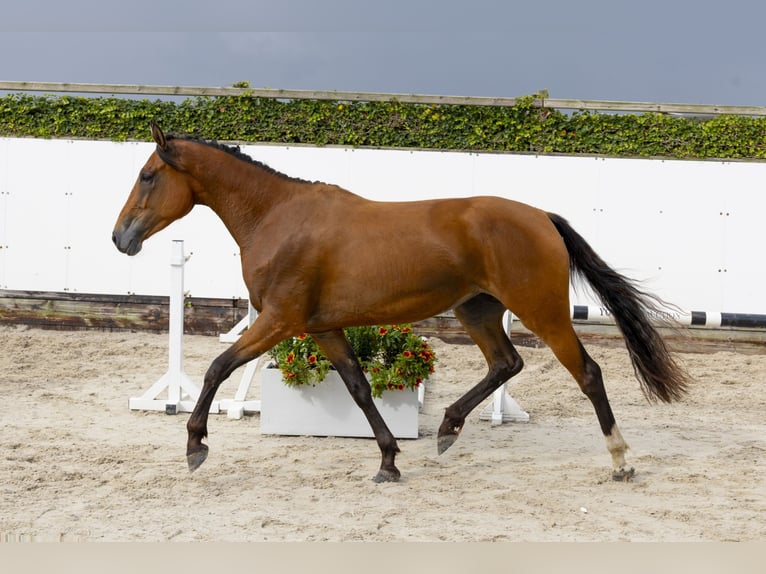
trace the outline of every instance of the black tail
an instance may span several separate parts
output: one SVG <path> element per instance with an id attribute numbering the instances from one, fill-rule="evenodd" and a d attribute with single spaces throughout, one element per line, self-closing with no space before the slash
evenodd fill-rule
<path id="1" fill-rule="evenodd" d="M 563 239 L 569 253 L 571 274 L 583 276 L 598 295 L 615 320 L 624 337 L 636 375 L 647 399 L 668 402 L 681 398 L 687 390 L 689 381 L 688 376 L 672 357 L 659 333 L 650 320 L 650 313 L 661 314 L 662 300 L 637 288 L 634 282 L 613 270 L 599 257 L 585 240 L 559 215 L 548 213 L 549 217 Z"/>

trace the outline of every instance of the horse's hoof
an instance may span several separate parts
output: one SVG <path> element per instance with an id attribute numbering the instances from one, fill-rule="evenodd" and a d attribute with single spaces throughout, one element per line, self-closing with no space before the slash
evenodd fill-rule
<path id="1" fill-rule="evenodd" d="M 205 444 L 200 445 L 200 449 L 195 452 L 187 454 L 187 462 L 190 474 L 197 469 L 203 464 L 207 457 L 208 453 L 208 448 Z"/>
<path id="2" fill-rule="evenodd" d="M 400 472 L 396 469 L 392 470 L 380 469 L 376 476 L 372 479 L 374 483 L 391 482 L 398 482 L 400 477 Z"/>
<path id="3" fill-rule="evenodd" d="M 613 470 L 612 477 L 613 481 L 624 482 L 631 482 L 635 474 L 635 469 L 632 467 L 621 467 L 621 468 Z"/>
<path id="4" fill-rule="evenodd" d="M 446 434 L 448 435 L 439 436 L 437 440 L 437 448 L 438 456 L 442 454 L 455 443 L 459 435 L 455 434 Z"/>

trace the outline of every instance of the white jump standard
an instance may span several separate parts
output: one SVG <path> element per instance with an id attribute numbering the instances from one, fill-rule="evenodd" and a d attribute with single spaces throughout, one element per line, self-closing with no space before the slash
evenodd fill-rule
<path id="1" fill-rule="evenodd" d="M 167 414 L 176 414 L 180 412 L 192 412 L 201 391 L 185 372 L 183 368 L 184 292 L 183 285 L 185 257 L 182 240 L 173 240 L 171 250 L 171 261 L 169 309 L 169 360 L 168 369 L 164 375 L 141 396 L 129 399 L 130 410 L 142 410 L 163 411 Z M 219 412 L 218 402 L 214 401 L 209 412 L 214 413 Z M 167 391 L 165 399 L 161 397 Z"/>

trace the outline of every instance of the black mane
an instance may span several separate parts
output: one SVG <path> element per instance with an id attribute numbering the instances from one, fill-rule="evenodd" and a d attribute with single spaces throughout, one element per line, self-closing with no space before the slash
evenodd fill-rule
<path id="1" fill-rule="evenodd" d="M 176 139 L 179 140 L 189 141 L 210 147 L 225 152 L 234 157 L 240 160 L 255 166 L 269 173 L 289 181 L 304 183 L 312 183 L 303 179 L 287 175 L 257 160 L 242 152 L 239 145 L 227 145 L 214 140 L 207 140 L 192 136 L 177 136 L 169 134 L 165 137 L 169 141 Z"/>

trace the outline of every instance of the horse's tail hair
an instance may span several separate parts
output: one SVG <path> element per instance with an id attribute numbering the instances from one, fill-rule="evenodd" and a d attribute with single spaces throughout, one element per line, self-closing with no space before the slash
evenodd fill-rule
<path id="1" fill-rule="evenodd" d="M 569 254 L 571 275 L 573 279 L 578 275 L 587 281 L 612 315 L 625 340 L 635 373 L 648 400 L 668 402 L 680 399 L 688 389 L 689 379 L 685 371 L 675 362 L 659 332 L 652 324 L 650 318 L 652 314 L 663 316 L 662 309 L 668 307 L 661 299 L 638 288 L 635 282 L 612 269 L 570 225 L 565 219 L 549 212 L 549 218 L 563 239 Z"/>

